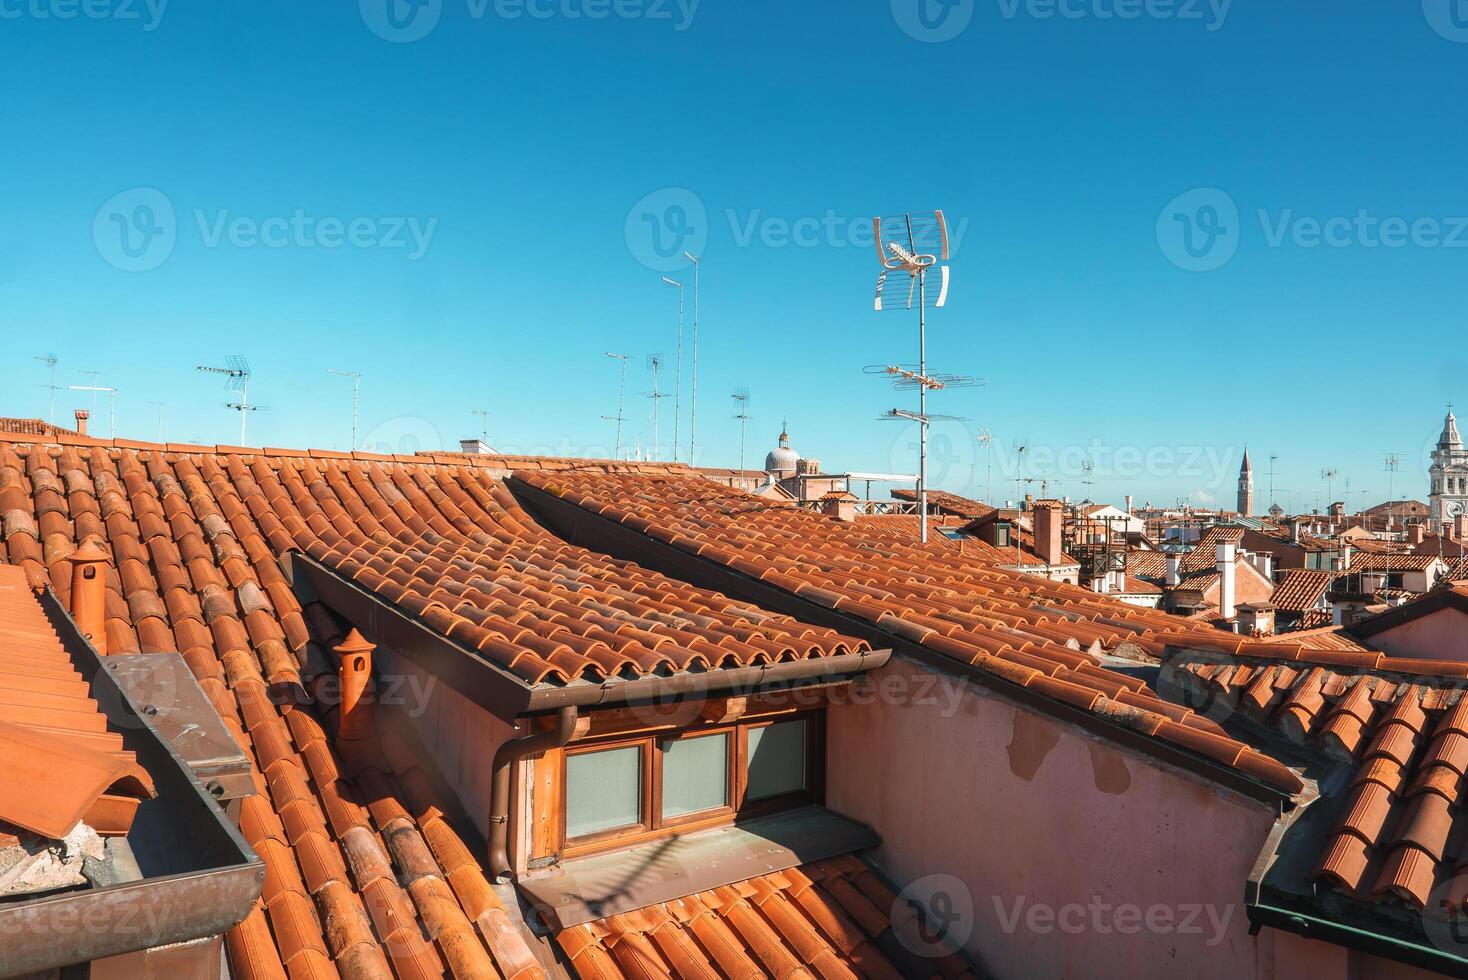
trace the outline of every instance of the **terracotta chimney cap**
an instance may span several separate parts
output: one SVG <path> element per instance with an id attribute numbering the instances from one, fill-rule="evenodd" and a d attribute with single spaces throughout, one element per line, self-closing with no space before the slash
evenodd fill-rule
<path id="1" fill-rule="evenodd" d="M 74 562 L 106 562 L 110 556 L 98 544 L 94 538 L 88 537 L 83 542 L 69 557 Z"/>
<path id="2" fill-rule="evenodd" d="M 356 654 L 369 653 L 375 649 L 376 645 L 366 640 L 357 629 L 353 628 L 341 643 L 332 649 L 341 656 Z"/>

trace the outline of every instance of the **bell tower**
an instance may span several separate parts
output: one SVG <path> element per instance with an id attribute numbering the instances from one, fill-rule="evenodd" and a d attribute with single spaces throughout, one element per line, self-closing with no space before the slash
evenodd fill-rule
<path id="1" fill-rule="evenodd" d="M 1254 483 L 1251 463 L 1246 447 L 1244 453 L 1238 481 L 1237 510 L 1241 516 L 1250 516 L 1253 509 Z"/>
<path id="2" fill-rule="evenodd" d="M 1433 531 L 1441 533 L 1444 525 L 1450 524 L 1458 517 L 1468 512 L 1468 454 L 1458 430 L 1454 413 L 1450 403 L 1442 432 L 1432 456 L 1430 471 L 1430 488 L 1429 509 Z"/>

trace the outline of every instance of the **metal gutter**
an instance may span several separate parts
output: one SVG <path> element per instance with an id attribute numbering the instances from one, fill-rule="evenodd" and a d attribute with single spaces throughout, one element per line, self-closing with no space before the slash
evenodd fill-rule
<path id="1" fill-rule="evenodd" d="M 1306 913 L 1249 901 L 1245 906 L 1249 920 L 1254 927 L 1250 932 L 1257 933 L 1259 927 L 1268 926 L 1281 929 L 1311 939 L 1330 943 L 1451 976 L 1468 977 L 1468 961 L 1434 948 L 1319 918 Z"/>
<path id="2" fill-rule="evenodd" d="M 288 556 L 293 587 L 304 600 L 318 600 L 371 637 L 422 668 L 479 706 L 506 720 L 568 708 L 607 708 L 647 701 L 754 694 L 768 688 L 782 689 L 793 685 L 818 684 L 851 677 L 880 668 L 892 656 L 889 649 L 750 666 L 596 682 L 576 681 L 564 686 L 531 685 L 472 650 L 435 631 L 386 600 L 311 557 L 295 551 Z"/>
<path id="3" fill-rule="evenodd" d="M 144 880 L 56 894 L 45 898 L 0 905 L 0 965 L 6 975 L 26 974 L 223 933 L 244 917 L 263 888 L 264 866 L 196 777 L 114 677 L 108 661 L 86 641 L 53 591 L 48 588 L 40 597 L 41 605 L 78 672 L 89 682 L 93 699 L 154 781 L 158 797 L 141 803 L 127 840 Z"/>
<path id="4" fill-rule="evenodd" d="M 891 650 L 947 674 L 960 676 L 1015 702 L 1196 775 L 1281 811 L 1292 804 L 1292 797 L 1283 790 L 1224 765 L 1100 717 L 1078 707 L 1042 695 L 1007 680 L 926 648 L 918 643 L 886 631 L 868 621 L 813 602 L 737 570 L 687 552 L 587 510 L 511 475 L 504 483 L 539 522 L 570 543 L 636 563 L 682 581 L 729 595 L 814 625 L 827 627 Z"/>

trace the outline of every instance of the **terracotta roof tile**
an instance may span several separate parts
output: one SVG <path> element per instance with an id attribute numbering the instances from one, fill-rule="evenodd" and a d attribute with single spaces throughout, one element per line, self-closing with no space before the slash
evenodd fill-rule
<path id="1" fill-rule="evenodd" d="M 283 552 L 340 526 L 352 531 L 492 535 L 467 515 L 463 502 L 487 495 L 493 478 L 476 469 L 316 458 L 300 453 L 217 454 L 212 447 L 161 447 L 80 439 L 73 445 L 26 444 L 0 434 L 0 493 L 11 514 L 0 515 L 0 565 L 0 576 L 52 585 L 65 602 L 70 590 L 70 554 L 90 534 L 108 550 L 106 626 L 111 652 L 179 649 L 237 738 L 254 756 L 259 795 L 241 801 L 241 833 L 267 864 L 267 898 L 226 936 L 231 968 L 239 978 L 432 976 L 533 978 L 543 975 L 529 948 L 463 844 L 441 816 L 422 780 L 413 777 L 413 806 L 385 750 L 376 766 L 349 779 L 314 712 L 310 691 L 330 666 L 321 652 L 335 626 L 329 615 L 297 608 L 278 563 Z M 37 670 L 32 663 L 17 679 L 16 689 L 85 700 L 85 687 L 70 669 Z M 0 691 L 10 681 L 0 643 Z M 0 631 L 10 617 L 0 608 Z"/>
<path id="2" fill-rule="evenodd" d="M 958 955 L 896 964 L 888 957 L 903 950 L 895 931 L 905 926 L 889 918 L 897 897 L 860 860 L 847 857 L 787 870 L 561 930 L 556 939 L 582 978 L 750 978 L 878 978 L 892 980 L 905 976 L 974 978 L 970 965 Z M 919 963 L 926 972 L 913 972 Z"/>
<path id="3" fill-rule="evenodd" d="M 574 473 L 520 474 L 521 480 L 609 518 L 637 528 L 623 504 L 634 501 L 647 534 L 871 623 L 881 629 L 1053 699 L 1117 720 L 1201 752 L 1185 734 L 1168 739 L 1166 729 L 1147 718 L 1166 703 L 1147 690 L 1129 692 L 1132 703 L 1119 702 L 1112 678 L 1123 677 L 1101 668 L 1098 653 L 1127 640 L 1155 654 L 1171 641 L 1213 645 L 1242 642 L 1236 637 L 1162 613 L 1123 604 L 1080 588 L 1005 570 L 948 549 L 928 549 L 898 541 L 878 530 L 785 506 L 773 506 L 742 492 L 694 478 Z M 1262 765 L 1239 768 L 1294 793 L 1302 784 L 1287 769 Z M 1229 739 L 1235 747 L 1226 764 L 1243 758 L 1244 745 Z M 891 597 L 883 603 L 872 600 L 874 590 Z M 1227 752 L 1202 752 L 1215 760 Z"/>

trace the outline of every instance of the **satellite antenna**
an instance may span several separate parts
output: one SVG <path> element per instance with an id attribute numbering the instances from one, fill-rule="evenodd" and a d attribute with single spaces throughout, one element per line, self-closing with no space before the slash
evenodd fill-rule
<path id="1" fill-rule="evenodd" d="M 241 419 L 241 432 L 240 439 L 242 446 L 246 441 L 246 424 L 249 412 L 261 410 L 262 406 L 251 406 L 248 401 L 248 384 L 251 374 L 247 361 L 243 355 L 226 355 L 224 367 L 199 365 L 196 369 L 202 372 L 225 375 L 225 390 L 241 392 L 240 401 L 224 403 L 225 407 L 238 411 Z"/>
<path id="2" fill-rule="evenodd" d="M 630 355 L 611 352 L 606 352 L 607 357 L 620 361 L 620 370 L 619 391 L 617 412 L 616 416 L 602 416 L 603 420 L 615 421 L 616 425 L 615 445 L 613 459 L 620 459 L 620 447 L 621 429 L 624 416 L 623 411 L 627 365 Z"/>
<path id="3" fill-rule="evenodd" d="M 919 425 L 918 515 L 920 543 L 927 544 L 927 442 L 929 425 L 935 418 L 926 412 L 927 391 L 979 383 L 975 380 L 955 375 L 929 376 L 926 361 L 926 314 L 928 309 L 945 306 L 949 282 L 949 267 L 937 264 L 949 260 L 949 239 L 942 210 L 874 218 L 874 240 L 882 270 L 877 281 L 874 310 L 918 310 L 918 362 L 914 369 L 893 365 L 870 367 L 867 373 L 886 373 L 899 389 L 917 388 L 919 399 L 917 415 L 894 410 L 885 417 L 913 420 Z M 929 286 L 929 275 L 935 275 L 938 281 Z"/>
<path id="4" fill-rule="evenodd" d="M 750 417 L 747 412 L 750 395 L 747 387 L 741 387 L 735 389 L 731 396 L 735 400 L 738 407 L 738 414 L 733 417 L 741 422 L 740 430 L 741 434 L 740 443 L 740 461 L 739 468 L 742 472 L 745 467 L 745 442 L 747 423 Z"/>
<path id="5" fill-rule="evenodd" d="M 56 368 L 58 361 L 57 355 L 53 352 L 33 358 L 46 364 L 50 370 L 50 383 L 47 387 L 50 391 L 50 407 L 49 422 L 53 427 L 55 424 L 55 394 L 58 387 L 56 383 Z"/>
<path id="6" fill-rule="evenodd" d="M 658 451 L 658 432 L 660 412 L 660 400 L 667 395 L 661 392 L 659 386 L 660 373 L 663 362 L 663 354 L 648 354 L 646 360 L 647 368 L 652 372 L 653 380 L 652 391 L 642 393 L 652 400 L 652 412 L 653 444 L 651 448 L 651 458 L 656 461 Z"/>
<path id="7" fill-rule="evenodd" d="M 667 276 L 662 276 L 661 281 L 679 289 L 679 304 L 675 372 L 675 412 L 672 456 L 674 461 L 677 460 L 680 439 L 679 428 L 681 413 L 681 379 L 682 345 L 684 314 L 684 302 L 685 288 L 683 283 Z"/>

